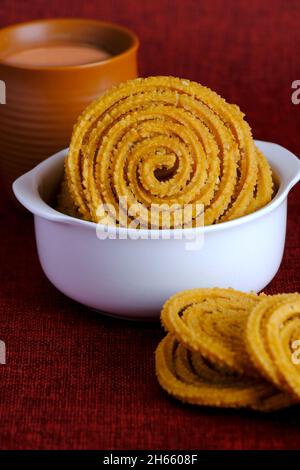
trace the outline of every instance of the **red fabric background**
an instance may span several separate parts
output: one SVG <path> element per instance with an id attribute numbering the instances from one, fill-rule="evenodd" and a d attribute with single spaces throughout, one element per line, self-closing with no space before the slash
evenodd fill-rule
<path id="1" fill-rule="evenodd" d="M 8 353 L 8 364 L 0 366 L 0 448 L 5 449 L 88 449 L 163 449 L 266 449 L 300 448 L 299 409 L 286 411 L 267 416 L 253 413 L 194 408 L 180 404 L 169 398 L 158 386 L 154 373 L 153 352 L 163 333 L 159 325 L 144 325 L 119 321 L 95 314 L 64 297 L 52 287 L 43 275 L 37 259 L 31 218 L 6 211 L 5 201 L 1 201 L 0 253 L 1 257 L 0 338 L 6 342 Z M 152 0 L 119 0 L 95 1 L 37 0 L 27 1 L 0 0 L 0 25 L 42 17 L 73 16 L 91 17 L 119 22 L 133 28 L 141 38 L 140 61 L 141 74 L 172 74 L 197 80 L 217 90 L 229 100 L 240 104 L 253 128 L 255 137 L 277 142 L 300 154 L 299 132 L 300 106 L 291 104 L 291 81 L 300 78 L 300 6 L 297 0 L 248 1 Z M 269 293 L 300 290 L 299 262 L 300 258 L 299 207 L 300 186 L 290 194 L 287 243 L 284 259 L 280 271 L 268 289 Z"/>

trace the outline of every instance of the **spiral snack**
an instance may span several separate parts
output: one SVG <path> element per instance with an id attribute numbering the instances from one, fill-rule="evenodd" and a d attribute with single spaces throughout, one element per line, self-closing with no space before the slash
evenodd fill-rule
<path id="1" fill-rule="evenodd" d="M 69 188 L 67 183 L 66 178 L 64 178 L 61 184 L 61 190 L 57 198 L 57 210 L 68 215 L 76 218 L 80 218 L 80 214 L 73 201 L 70 195 Z"/>
<path id="2" fill-rule="evenodd" d="M 258 175 L 255 189 L 253 198 L 250 203 L 246 211 L 247 214 L 254 212 L 265 206 L 270 200 L 274 189 L 274 185 L 272 173 L 271 168 L 263 154 L 257 149 Z"/>
<path id="3" fill-rule="evenodd" d="M 93 103 L 83 112 L 74 128 L 65 168 L 66 178 L 71 199 L 82 218 L 96 222 L 110 219 L 118 225 L 129 226 L 138 219 L 140 227 L 157 228 L 172 228 L 180 226 L 198 226 L 204 208 L 204 221 L 205 225 L 237 218 L 261 207 L 271 200 L 273 190 L 271 173 L 268 163 L 254 145 L 250 129 L 238 107 L 228 103 L 213 91 L 194 82 L 172 77 L 150 77 L 131 80 L 113 88 Z M 186 211 L 188 205 L 192 210 Z"/>
<path id="4" fill-rule="evenodd" d="M 232 382 L 239 383 L 258 385 L 263 382 L 267 385 L 258 374 L 255 380 L 237 373 L 227 367 L 221 366 L 217 364 L 212 364 L 209 360 L 205 359 L 198 353 L 189 351 L 190 362 L 195 372 L 199 375 L 212 383 L 217 383 L 220 385 L 228 383 L 228 379 L 231 378 Z M 298 401 L 291 397 L 289 394 L 274 390 L 274 386 L 269 388 L 269 393 L 264 394 L 256 403 L 251 405 L 252 408 L 258 411 L 269 412 L 285 408 L 298 403 Z"/>
<path id="5" fill-rule="evenodd" d="M 300 345 L 300 294 L 296 293 L 294 294 L 284 294 L 266 298 L 255 307 L 248 318 L 246 332 L 246 342 L 248 351 L 255 365 L 261 372 L 264 376 L 279 388 L 288 392 L 300 399 L 300 361 L 295 359 L 294 345 Z"/>
<path id="6" fill-rule="evenodd" d="M 266 410 L 277 409 L 287 406 L 291 401 L 285 396 L 269 384 L 261 380 L 253 379 L 236 375 L 227 371 L 218 369 L 198 354 L 192 353 L 192 358 L 190 352 L 182 345 L 178 343 L 174 336 L 168 334 L 161 342 L 156 351 L 156 372 L 160 385 L 171 395 L 184 402 L 193 404 L 218 407 L 229 407 L 234 408 L 245 407 Z M 268 403 L 272 404 L 268 407 Z"/>
<path id="7" fill-rule="evenodd" d="M 299 405 L 299 399 L 296 398 L 285 392 L 278 391 L 277 393 L 273 393 L 268 396 L 261 399 L 255 404 L 251 408 L 258 411 L 263 412 L 271 412 L 279 410 L 290 407 L 295 405 Z"/>
<path id="8" fill-rule="evenodd" d="M 257 376 L 258 372 L 252 363 L 246 350 L 243 338 L 249 312 L 260 302 L 261 297 L 253 293 L 247 294 L 231 289 L 224 289 L 214 288 L 212 289 L 196 289 L 180 292 L 169 299 L 163 307 L 161 314 L 161 320 L 165 328 L 176 336 L 177 340 L 193 351 L 200 352 L 202 356 L 216 364 L 229 368 L 234 371 L 248 375 Z"/>

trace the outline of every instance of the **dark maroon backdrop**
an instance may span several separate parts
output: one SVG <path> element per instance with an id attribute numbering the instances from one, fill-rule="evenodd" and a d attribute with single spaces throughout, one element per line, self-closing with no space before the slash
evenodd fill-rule
<path id="1" fill-rule="evenodd" d="M 0 365 L 0 448 L 134 449 L 176 449 L 264 449 L 300 448 L 299 409 L 264 416 L 254 413 L 195 408 L 178 403 L 168 397 L 157 384 L 154 373 L 153 352 L 163 333 L 159 325 L 142 325 L 119 321 L 97 315 L 67 299 L 53 288 L 42 273 L 36 255 L 32 223 L 29 217 L 9 213 L 1 200 L 0 252 L 1 256 L 0 338 L 6 342 L 8 352 L 7 365 Z M 141 75 L 170 74 L 194 79 L 215 89 L 228 99 L 240 105 L 252 126 L 255 137 L 280 143 L 300 155 L 300 107 L 291 103 L 291 82 L 300 78 L 300 3 L 296 0 L 249 1 L 153 0 L 118 0 L 94 1 L 36 0 L 26 1 L 0 0 L 0 26 L 20 21 L 45 17 L 81 16 L 115 21 L 133 28 L 141 38 L 140 61 Z M 299 205 L 300 187 L 290 195 L 287 244 L 283 264 L 276 278 L 268 288 L 269 292 L 300 291 L 299 258 Z"/>

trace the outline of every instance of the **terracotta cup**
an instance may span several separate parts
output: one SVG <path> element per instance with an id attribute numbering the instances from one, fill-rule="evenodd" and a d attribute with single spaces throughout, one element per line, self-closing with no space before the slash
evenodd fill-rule
<path id="1" fill-rule="evenodd" d="M 114 84 L 137 76 L 137 52 L 139 43 L 135 34 L 126 28 L 100 21 L 81 19 L 51 19 L 18 24 L 0 30 L 0 80 L 6 84 L 6 104 L 0 104 L 0 170 L 1 186 L 10 192 L 11 184 L 15 178 L 30 169 L 42 160 L 69 144 L 72 128 L 80 112 L 93 100 Z M 63 41 L 87 44 L 100 47 L 111 53 L 112 57 L 104 61 L 74 66 L 24 66 L 5 64 L 5 57 L 20 50 Z"/>

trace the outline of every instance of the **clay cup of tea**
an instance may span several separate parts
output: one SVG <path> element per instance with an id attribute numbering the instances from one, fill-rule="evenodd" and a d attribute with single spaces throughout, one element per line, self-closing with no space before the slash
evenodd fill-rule
<path id="1" fill-rule="evenodd" d="M 137 76 L 137 52 L 139 43 L 135 34 L 126 28 L 105 22 L 82 19 L 54 19 L 18 24 L 0 30 L 0 82 L 2 86 L 2 95 L 5 89 L 5 101 L 3 95 L 0 106 L 0 175 L 3 187 L 10 192 L 11 184 L 15 178 L 35 166 L 36 164 L 69 144 L 72 128 L 78 116 L 87 105 L 113 85 Z"/>

